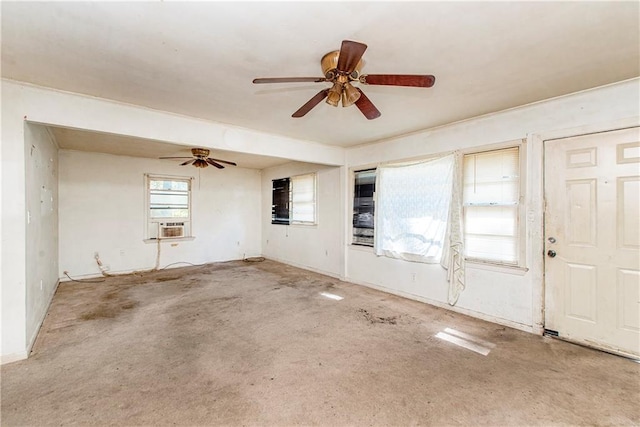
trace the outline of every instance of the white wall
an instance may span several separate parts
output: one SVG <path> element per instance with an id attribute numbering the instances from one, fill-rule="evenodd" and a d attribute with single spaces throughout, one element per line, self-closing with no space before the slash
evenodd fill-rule
<path id="1" fill-rule="evenodd" d="M 2 79 L 1 84 L 1 152 L 2 168 L 0 172 L 2 241 L 0 248 L 1 287 L 0 292 L 0 361 L 4 363 L 26 357 L 28 348 L 26 333 L 27 326 L 27 307 L 33 304 L 27 300 L 26 204 L 25 122 L 68 127 L 159 140 L 186 146 L 194 146 L 276 157 L 299 161 L 310 161 L 330 165 L 342 165 L 344 161 L 344 149 L 306 141 L 302 141 L 222 124 L 71 93 L 52 90 Z M 227 256 L 215 245 L 208 245 L 204 249 L 206 260 Z M 181 258 L 186 242 L 175 249 L 175 259 Z M 77 273 L 71 265 L 68 272 Z M 192 246 L 201 244 L 197 238 Z M 68 269 L 61 264 L 60 269 Z"/>
<path id="2" fill-rule="evenodd" d="M 67 270 L 71 276 L 96 275 L 101 274 L 93 255 L 98 251 L 102 263 L 109 266 L 111 273 L 134 271 L 153 268 L 156 264 L 157 244 L 144 242 L 146 229 L 145 204 L 146 195 L 144 174 L 192 177 L 192 234 L 195 240 L 163 241 L 161 245 L 160 267 L 179 262 L 199 264 L 260 255 L 260 221 L 261 179 L 259 170 L 231 167 L 220 170 L 212 167 L 201 169 L 160 160 L 61 150 L 59 154 L 60 164 L 60 276 Z"/>
<path id="3" fill-rule="evenodd" d="M 343 209 L 341 196 L 343 188 L 343 168 L 322 166 L 314 164 L 300 163 L 291 163 L 263 170 L 262 177 L 262 252 L 265 257 L 330 275 L 340 277 L 343 264 Z M 303 174 L 317 172 L 317 226 L 271 224 L 272 188 L 272 180 Z"/>
<path id="4" fill-rule="evenodd" d="M 539 331 L 542 322 L 543 248 L 542 139 L 535 136 L 540 134 L 571 135 L 583 132 L 615 128 L 618 121 L 637 123 L 640 115 L 640 79 L 629 81 L 566 96 L 398 138 L 347 150 L 347 165 L 352 170 L 379 163 L 422 157 L 454 150 L 468 150 L 521 139 L 528 139 L 524 153 L 527 157 L 527 166 L 524 176 L 526 183 L 524 206 L 526 213 L 526 271 L 484 268 L 467 262 L 466 286 L 454 310 L 526 330 Z M 446 307 L 447 284 L 443 269 L 438 266 L 413 263 L 375 256 L 371 250 L 355 246 L 347 246 L 345 276 L 347 280 Z M 345 239 L 348 243 L 351 230 L 347 225 Z M 351 191 L 352 180 L 350 178 L 347 191 Z"/>
<path id="5" fill-rule="evenodd" d="M 53 137 L 44 126 L 25 124 L 26 198 L 27 219 L 26 236 L 26 338 L 29 349 L 34 342 L 38 331 L 47 311 L 58 282 L 58 149 Z"/>
<path id="6" fill-rule="evenodd" d="M 2 98 L 2 124 L 1 128 L 2 142 L 0 146 L 2 157 L 2 174 L 1 201 L 2 245 L 0 270 L 1 278 L 1 302 L 0 356 L 3 363 L 27 357 L 26 327 L 26 203 L 25 122 L 23 118 L 23 106 L 19 99 L 6 90 L 3 82 L 1 94 Z"/>

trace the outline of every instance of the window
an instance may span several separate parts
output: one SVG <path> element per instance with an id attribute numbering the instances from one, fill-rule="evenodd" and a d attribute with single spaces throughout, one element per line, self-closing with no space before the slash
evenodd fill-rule
<path id="1" fill-rule="evenodd" d="M 271 181 L 273 185 L 272 194 L 272 224 L 289 224 L 290 190 L 290 178 L 285 178 Z"/>
<path id="2" fill-rule="evenodd" d="M 455 158 L 452 154 L 413 163 L 382 166 L 378 168 L 378 182 L 376 206 L 377 224 L 374 247 L 376 254 L 415 262 L 436 263 L 440 262 L 444 248 L 452 194 L 452 187 Z"/>
<path id="3" fill-rule="evenodd" d="M 353 226 L 353 244 L 368 246 L 373 246 L 374 242 L 374 199 L 375 191 L 376 169 L 367 169 L 369 170 L 356 171 L 354 175 Z"/>
<path id="4" fill-rule="evenodd" d="M 519 147 L 464 155 L 463 184 L 464 234 L 465 255 L 467 259 L 518 265 L 520 246 L 519 215 L 520 183 L 519 170 L 520 171 Z"/>
<path id="5" fill-rule="evenodd" d="M 316 223 L 316 173 L 274 180 L 272 182 L 272 224 L 304 224 L 311 225 Z"/>
<path id="6" fill-rule="evenodd" d="M 152 176 L 147 176 L 147 239 L 179 238 L 190 236 L 191 211 L 191 179 L 183 178 Z"/>

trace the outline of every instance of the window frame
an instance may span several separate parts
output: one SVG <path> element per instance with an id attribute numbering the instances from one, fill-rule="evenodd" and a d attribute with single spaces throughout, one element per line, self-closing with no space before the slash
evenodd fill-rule
<path id="1" fill-rule="evenodd" d="M 192 229 L 193 215 L 193 177 L 166 175 L 144 174 L 145 192 L 145 235 L 145 242 L 154 242 L 158 240 L 170 240 L 193 239 Z M 152 193 L 151 184 L 152 181 L 168 181 L 183 182 L 187 183 L 188 188 L 186 193 L 188 198 L 187 207 L 188 215 L 186 218 L 162 217 L 153 218 L 151 214 L 151 197 Z M 175 237 L 167 237 L 159 238 L 159 233 L 152 233 L 151 229 L 165 223 L 184 223 L 184 235 Z"/>
<path id="2" fill-rule="evenodd" d="M 318 223 L 318 176 L 317 172 L 312 172 L 308 173 L 304 173 L 281 178 L 272 179 L 272 198 L 271 202 L 272 212 L 271 225 L 290 225 L 307 227 L 312 226 L 316 226 Z M 311 203 L 313 207 L 313 221 L 294 220 L 294 202 L 293 198 L 294 184 L 294 179 L 305 176 L 311 176 L 313 180 L 313 199 Z M 284 181 L 284 180 L 288 181 L 288 216 L 287 221 L 281 220 L 277 220 L 274 216 L 276 209 L 276 205 L 274 202 L 274 184 L 279 181 Z"/>
<path id="3" fill-rule="evenodd" d="M 518 148 L 518 170 L 519 172 L 517 210 L 515 221 L 516 233 L 518 240 L 518 246 L 516 250 L 517 261 L 513 262 L 509 262 L 480 258 L 464 256 L 466 262 L 471 264 L 484 265 L 491 267 L 504 268 L 510 270 L 526 269 L 526 209 L 525 205 L 526 183 L 526 139 L 519 139 L 503 143 L 471 148 L 461 152 L 463 157 L 461 167 L 464 165 L 464 156 L 506 150 L 514 148 Z M 463 224 L 463 237 L 466 241 L 465 220 L 465 211 L 466 207 L 463 190 L 464 182 L 464 168 L 461 174 L 462 181 L 460 184 L 461 192 L 461 202 L 463 211 L 461 220 Z"/>

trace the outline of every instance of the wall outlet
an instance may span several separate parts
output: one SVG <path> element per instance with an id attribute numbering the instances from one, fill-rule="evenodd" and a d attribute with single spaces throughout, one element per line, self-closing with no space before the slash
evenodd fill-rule
<path id="1" fill-rule="evenodd" d="M 411 276 L 412 282 L 416 282 L 416 273 L 412 273 Z"/>

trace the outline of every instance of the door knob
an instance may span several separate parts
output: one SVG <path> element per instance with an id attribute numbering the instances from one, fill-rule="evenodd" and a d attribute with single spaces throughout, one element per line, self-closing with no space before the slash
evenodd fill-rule
<path id="1" fill-rule="evenodd" d="M 557 254 L 555 250 L 548 250 L 547 255 L 552 258 L 556 257 Z"/>

